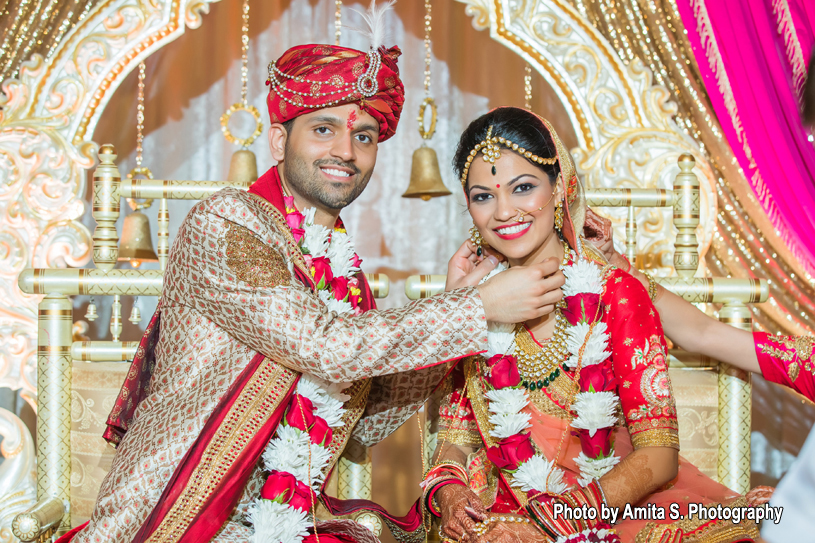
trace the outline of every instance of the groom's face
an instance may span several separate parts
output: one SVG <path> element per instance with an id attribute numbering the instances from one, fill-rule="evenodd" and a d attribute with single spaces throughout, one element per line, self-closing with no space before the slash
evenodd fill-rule
<path id="1" fill-rule="evenodd" d="M 282 162 L 283 175 L 290 189 L 307 202 L 328 212 L 337 211 L 347 206 L 357 198 L 368 184 L 376 162 L 379 131 L 378 121 L 354 104 L 348 104 L 331 108 L 327 108 L 297 117 L 289 127 L 285 143 L 285 156 Z"/>

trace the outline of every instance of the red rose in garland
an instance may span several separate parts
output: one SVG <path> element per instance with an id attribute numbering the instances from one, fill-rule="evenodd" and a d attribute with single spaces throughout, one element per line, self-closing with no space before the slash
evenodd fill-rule
<path id="1" fill-rule="evenodd" d="M 261 491 L 261 497 L 265 499 L 286 503 L 293 507 L 302 511 L 306 511 L 310 509 L 312 500 L 312 495 L 307 486 L 300 482 L 291 473 L 275 471 L 270 474 Z"/>
<path id="2" fill-rule="evenodd" d="M 517 469 L 520 464 L 528 460 L 534 455 L 534 451 L 529 434 L 516 434 L 498 442 L 498 446 L 487 449 L 487 458 L 494 464 L 501 469 L 507 470 L 511 471 Z"/>
<path id="3" fill-rule="evenodd" d="M 593 322 L 601 317 L 601 302 L 599 294 L 589 293 L 580 293 L 566 298 L 566 307 L 562 309 L 562 313 L 571 326 L 581 322 Z"/>
<path id="4" fill-rule="evenodd" d="M 312 258 L 311 265 L 311 270 L 313 278 L 319 289 L 324 288 L 331 283 L 334 278 L 331 268 L 330 261 L 325 257 Z"/>
<path id="5" fill-rule="evenodd" d="M 349 293 L 349 280 L 344 277 L 335 277 L 330 282 L 330 287 L 333 292 L 335 298 L 340 301 L 345 300 Z"/>
<path id="6" fill-rule="evenodd" d="M 585 392 L 589 391 L 594 392 L 614 390 L 618 381 L 614 375 L 613 371 L 608 363 L 599 363 L 581 369 L 580 378 L 580 386 L 581 392 Z"/>
<path id="7" fill-rule="evenodd" d="M 307 398 L 296 393 L 292 399 L 289 409 L 286 415 L 286 420 L 287 424 L 302 431 L 307 432 L 315 423 L 314 407 L 311 401 Z"/>
<path id="8" fill-rule="evenodd" d="M 515 357 L 508 355 L 495 355 L 487 361 L 490 371 L 489 381 L 493 388 L 498 389 L 517 386 L 521 383 L 521 379 L 517 364 Z"/>
<path id="9" fill-rule="evenodd" d="M 312 442 L 326 446 L 330 444 L 333 436 L 333 432 L 323 417 L 315 417 L 315 422 L 308 432 Z"/>
<path id="10" fill-rule="evenodd" d="M 611 441 L 611 434 L 614 427 L 607 427 L 596 430 L 594 436 L 590 436 L 588 430 L 581 430 L 574 432 L 579 438 L 581 442 L 581 447 L 583 452 L 587 457 L 595 459 L 602 457 L 607 457 L 613 449 Z"/>

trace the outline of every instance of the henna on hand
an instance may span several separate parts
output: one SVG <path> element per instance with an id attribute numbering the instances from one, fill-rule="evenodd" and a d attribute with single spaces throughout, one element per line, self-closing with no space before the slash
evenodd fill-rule
<path id="1" fill-rule="evenodd" d="M 633 452 L 627 456 L 609 472 L 599 480 L 606 499 L 607 505 L 611 507 L 623 507 L 628 503 L 637 503 L 675 477 L 678 469 L 678 450 L 666 447 L 644 447 Z"/>
<path id="2" fill-rule="evenodd" d="M 467 487 L 460 485 L 447 485 L 436 491 L 436 497 L 441 515 L 441 531 L 447 536 L 458 540 L 467 534 L 474 534 L 475 521 L 467 509 L 471 510 L 477 518 L 487 518 L 488 513 L 480 499 L 474 492 Z"/>
<path id="3" fill-rule="evenodd" d="M 745 495 L 748 505 L 753 507 L 763 505 L 769 502 L 774 492 L 775 488 L 773 487 L 761 485 L 754 488 Z"/>

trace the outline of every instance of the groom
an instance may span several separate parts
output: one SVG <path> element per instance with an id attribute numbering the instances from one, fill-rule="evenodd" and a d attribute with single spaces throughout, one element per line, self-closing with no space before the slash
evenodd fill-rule
<path id="1" fill-rule="evenodd" d="M 150 323 L 108 423 L 107 439 L 119 445 L 111 470 L 103 482 L 91 521 L 63 537 L 63 541 L 102 542 L 250 541 L 253 536 L 244 519 L 250 503 L 261 495 L 266 476 L 259 458 L 283 419 L 308 418 L 301 401 L 290 410 L 301 375 L 318 383 L 344 383 L 343 423 L 320 438 L 331 455 L 323 474 L 326 478 L 350 438 L 369 446 L 385 437 L 416 411 L 455 360 L 486 349 L 488 321 L 515 323 L 548 313 L 560 296 L 556 262 L 510 270 L 477 287 L 461 288 L 393 310 L 377 311 L 352 247 L 334 248 L 334 239 L 346 239 L 338 213 L 364 191 L 373 171 L 378 145 L 394 135 L 403 103 L 403 87 L 397 70 L 398 47 L 373 49 L 367 53 L 335 46 L 307 45 L 292 48 L 270 66 L 268 105 L 271 122 L 269 142 L 277 164 L 246 192 L 228 188 L 197 204 L 183 222 L 170 254 L 160 306 Z M 397 520 L 371 502 L 346 503 L 318 495 L 334 516 L 364 508 L 385 516 L 391 526 L 409 533 L 422 528 L 417 512 Z M 464 262 L 451 272 L 464 284 L 475 284 L 495 266 L 492 260 L 477 266 Z M 331 231 L 332 243 L 306 228 L 302 217 L 312 208 L 314 223 Z M 331 531 L 360 534 L 352 521 L 332 521 L 320 534 Z"/>

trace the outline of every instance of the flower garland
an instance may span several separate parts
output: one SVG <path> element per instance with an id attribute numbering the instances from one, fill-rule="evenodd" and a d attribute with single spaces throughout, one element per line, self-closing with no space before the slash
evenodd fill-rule
<path id="1" fill-rule="evenodd" d="M 317 287 L 317 295 L 329 309 L 339 314 L 350 314 L 359 315 L 362 311 L 360 306 L 361 292 L 356 274 L 360 271 L 361 260 L 355 251 L 352 238 L 339 223 L 332 231 L 322 225 L 314 224 L 315 208 L 307 208 L 303 214 L 294 207 L 293 198 L 288 196 L 284 200 L 286 208 L 286 221 L 291 230 L 295 240 L 298 244 Z"/>
<path id="2" fill-rule="evenodd" d="M 582 450 L 575 461 L 580 470 L 579 482 L 583 487 L 611 470 L 621 459 L 615 455 L 611 440 L 619 399 L 615 392 L 616 382 L 612 371 L 608 347 L 610 339 L 606 324 L 600 321 L 604 283 L 601 270 L 597 265 L 576 255 L 567 248 L 566 262 L 561 268 L 567 280 L 563 288 L 565 306 L 562 313 L 567 322 L 566 330 L 567 364 L 571 371 L 579 370 L 579 390 L 571 407 L 575 417 L 572 422 L 573 434 L 580 438 Z M 564 480 L 564 471 L 556 466 L 555 462 L 536 452 L 529 432 L 531 415 L 523 410 L 531 403 L 527 391 L 523 386 L 516 358 L 512 353 L 517 328 L 513 325 L 490 325 L 488 332 L 487 368 L 486 375 L 490 390 L 485 393 L 492 428 L 489 435 L 497 440 L 497 445 L 487 449 L 487 458 L 509 475 L 507 479 L 510 485 L 530 494 L 562 494 L 570 487 Z M 505 270 L 507 266 L 499 265 L 486 279 Z"/>
<path id="3" fill-rule="evenodd" d="M 324 482 L 324 471 L 332 456 L 328 448 L 332 441 L 334 430 L 343 426 L 344 404 L 351 398 L 341 392 L 352 383 L 330 383 L 311 375 L 302 374 L 284 418 L 262 455 L 264 469 L 270 473 L 260 495 L 249 507 L 246 517 L 254 530 L 253 543 L 301 543 L 312 524 L 309 514 Z M 314 223 L 315 208 L 309 208 L 303 213 L 297 211 L 291 197 L 285 197 L 286 220 L 302 252 L 317 288 L 317 294 L 330 310 L 340 314 L 361 314 L 361 293 L 356 275 L 360 270 L 361 260 L 355 252 L 351 238 L 340 225 L 332 231 Z"/>

